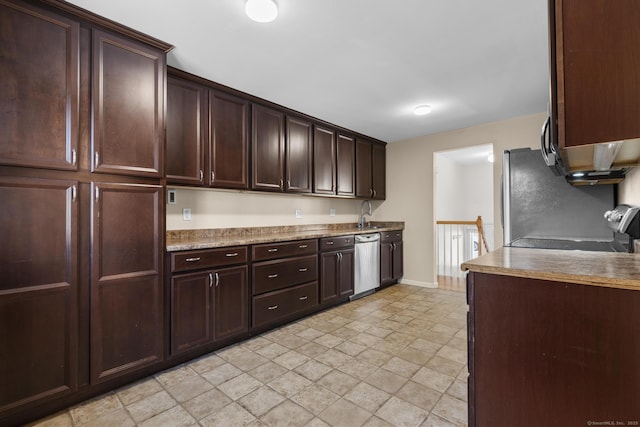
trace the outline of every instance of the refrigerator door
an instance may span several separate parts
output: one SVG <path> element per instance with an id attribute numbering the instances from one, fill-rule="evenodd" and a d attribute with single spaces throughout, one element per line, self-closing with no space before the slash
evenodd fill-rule
<path id="1" fill-rule="evenodd" d="M 545 163 L 539 150 L 526 149 L 506 150 L 503 156 L 503 201 L 504 245 L 521 238 L 533 238 L 590 241 L 613 241 L 613 234 L 602 215 L 615 206 L 615 185 L 583 186 L 571 186 L 563 176 L 556 176 Z"/>

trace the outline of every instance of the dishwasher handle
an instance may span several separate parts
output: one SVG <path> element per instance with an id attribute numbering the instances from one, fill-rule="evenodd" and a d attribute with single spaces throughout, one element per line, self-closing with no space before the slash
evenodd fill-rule
<path id="1" fill-rule="evenodd" d="M 381 236 L 380 233 L 373 233 L 371 234 L 364 234 L 356 235 L 355 238 L 355 244 L 362 243 L 375 242 L 380 240 Z"/>

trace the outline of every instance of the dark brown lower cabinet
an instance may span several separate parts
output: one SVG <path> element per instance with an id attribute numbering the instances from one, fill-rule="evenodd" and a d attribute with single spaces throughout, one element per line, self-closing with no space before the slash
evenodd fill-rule
<path id="1" fill-rule="evenodd" d="M 633 290 L 470 272 L 468 278 L 468 299 L 470 310 L 468 314 L 469 426 L 541 426 L 636 425 L 640 420 L 640 339 L 640 293 Z"/>
<path id="2" fill-rule="evenodd" d="M 381 286 L 385 286 L 396 283 L 403 275 L 403 250 L 402 231 L 394 231 L 392 232 L 384 232 L 381 237 L 380 256 L 380 272 Z"/>
<path id="3" fill-rule="evenodd" d="M 0 425 L 6 413 L 42 400 L 62 397 L 75 391 L 77 387 L 78 319 L 78 276 L 77 272 L 78 220 L 77 182 L 73 181 L 7 177 L 0 177 L 0 235 L 2 239 L 0 246 Z"/>
<path id="4" fill-rule="evenodd" d="M 95 384 L 159 362 L 163 359 L 163 316 L 162 257 L 161 247 L 164 216 L 162 186 L 154 185 L 104 183 L 93 183 L 92 188 L 92 229 L 91 334 L 90 349 L 91 381 Z"/>
<path id="5" fill-rule="evenodd" d="M 241 336 L 247 333 L 249 328 L 249 298 L 248 267 L 244 265 L 174 275 L 171 279 L 171 307 L 170 311 L 171 333 L 171 355 L 175 356 L 198 347 L 219 342 Z M 187 259 L 199 258 L 193 256 Z M 197 256 L 197 251 L 192 253 Z"/>
<path id="6" fill-rule="evenodd" d="M 346 301 L 354 292 L 354 262 L 355 258 L 354 247 L 354 236 L 351 235 L 333 238 L 325 238 L 320 240 L 320 248 L 326 250 L 320 253 L 320 304 L 325 305 L 335 304 L 342 301 Z M 328 248 L 337 250 L 326 251 Z"/>

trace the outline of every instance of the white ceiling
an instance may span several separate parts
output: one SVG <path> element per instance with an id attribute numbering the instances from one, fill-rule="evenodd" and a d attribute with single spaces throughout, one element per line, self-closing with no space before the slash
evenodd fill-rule
<path id="1" fill-rule="evenodd" d="M 544 111 L 549 100 L 548 71 L 547 0 L 276 0 L 280 10 L 278 20 L 268 24 L 255 23 L 244 15 L 244 0 L 71 0 L 77 5 L 174 45 L 168 56 L 169 65 L 333 123 L 388 142 Z M 431 115 L 418 117 L 412 114 L 413 107 L 425 103 L 433 107 Z"/>

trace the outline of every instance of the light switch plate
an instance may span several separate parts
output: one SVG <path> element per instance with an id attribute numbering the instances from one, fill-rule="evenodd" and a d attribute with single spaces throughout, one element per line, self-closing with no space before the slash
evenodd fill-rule
<path id="1" fill-rule="evenodd" d="M 191 208 L 183 208 L 182 213 L 183 211 L 183 220 L 188 221 L 190 221 L 192 218 L 191 212 Z"/>
<path id="2" fill-rule="evenodd" d="M 176 190 L 168 190 L 167 197 L 167 203 L 170 204 L 176 204 Z"/>
<path id="3" fill-rule="evenodd" d="M 335 217 L 336 215 L 336 209 L 334 208 L 330 208 L 329 212 L 329 216 L 331 217 Z"/>
<path id="4" fill-rule="evenodd" d="M 302 218 L 302 210 L 300 209 L 296 209 L 295 212 L 295 217 L 298 218 Z"/>

